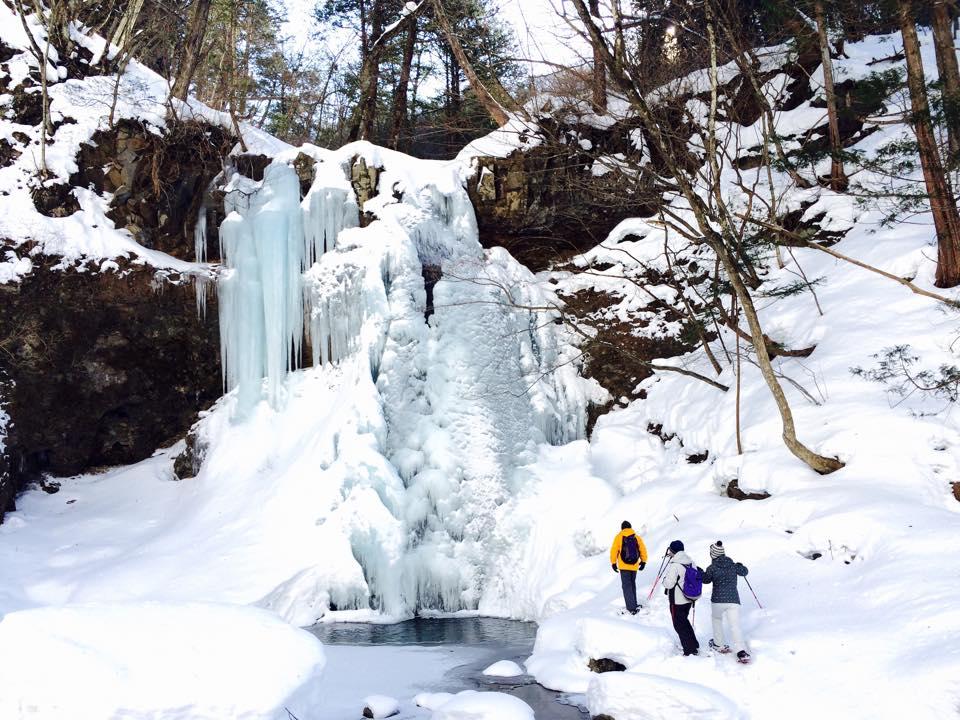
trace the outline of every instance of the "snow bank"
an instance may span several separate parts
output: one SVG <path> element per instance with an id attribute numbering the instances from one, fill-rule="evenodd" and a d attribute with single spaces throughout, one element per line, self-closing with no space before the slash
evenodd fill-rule
<path id="1" fill-rule="evenodd" d="M 704 720 L 739 720 L 745 716 L 730 699 L 719 693 L 699 685 L 654 675 L 610 672 L 591 679 L 587 697 L 591 715 L 605 714 L 618 720 L 674 720 L 681 718 L 693 717 Z"/>
<path id="2" fill-rule="evenodd" d="M 463 691 L 455 695 L 436 709 L 431 716 L 431 720 L 534 720 L 534 714 L 529 705 L 515 697 L 503 693 L 493 692 Z"/>
<path id="3" fill-rule="evenodd" d="M 451 700 L 455 696 L 451 693 L 419 693 L 414 698 L 414 703 L 418 706 L 430 710 L 435 710 Z"/>
<path id="4" fill-rule="evenodd" d="M 325 661 L 322 646 L 314 636 L 290 626 L 265 611 L 241 607 L 192 604 L 171 605 L 148 603 L 50 608 L 9 613 L 0 622 L 0 714 L 4 719 L 97 720 L 122 717 L 131 720 L 288 720 L 287 710 L 307 718 L 320 700 L 315 690 Z"/>

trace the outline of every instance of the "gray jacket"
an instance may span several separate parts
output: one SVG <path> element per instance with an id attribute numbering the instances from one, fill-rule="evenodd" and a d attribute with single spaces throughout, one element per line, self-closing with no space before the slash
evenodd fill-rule
<path id="1" fill-rule="evenodd" d="M 737 576 L 745 576 L 749 573 L 747 567 L 723 555 L 712 561 L 703 574 L 703 583 L 713 583 L 711 598 L 712 603 L 740 603 L 737 585 Z"/>

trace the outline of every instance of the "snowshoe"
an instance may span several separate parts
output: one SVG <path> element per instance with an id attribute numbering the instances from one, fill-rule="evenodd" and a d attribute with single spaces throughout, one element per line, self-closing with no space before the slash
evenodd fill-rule
<path id="1" fill-rule="evenodd" d="M 750 654 L 743 650 L 742 650 L 737 653 L 737 659 L 739 663 L 744 664 L 748 664 L 751 662 L 751 658 Z"/>
<path id="2" fill-rule="evenodd" d="M 719 646 L 712 638 L 709 642 L 709 648 L 713 651 L 722 654 L 726 654 L 731 652 L 731 648 L 727 645 Z"/>

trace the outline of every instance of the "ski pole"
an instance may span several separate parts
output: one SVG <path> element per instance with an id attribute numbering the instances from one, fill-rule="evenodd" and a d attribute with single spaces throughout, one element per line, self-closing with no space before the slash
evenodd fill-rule
<path id="1" fill-rule="evenodd" d="M 667 558 L 667 554 L 665 553 L 662 560 L 661 565 L 656 577 L 653 585 L 648 595 L 648 601 L 650 600 L 657 584 L 659 581 L 665 565 Z"/>
<path id="2" fill-rule="evenodd" d="M 755 599 L 760 609 L 763 609 L 763 607 L 759 600 L 750 583 L 748 579 L 745 576 L 744 579 Z"/>

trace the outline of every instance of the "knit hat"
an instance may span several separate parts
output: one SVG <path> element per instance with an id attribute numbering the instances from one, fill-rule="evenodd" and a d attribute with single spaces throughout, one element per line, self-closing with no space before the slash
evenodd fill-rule
<path id="1" fill-rule="evenodd" d="M 633 528 L 630 522 L 626 520 L 622 522 L 621 527 L 622 530 L 629 529 Z"/>
<path id="2" fill-rule="evenodd" d="M 684 550 L 684 545 L 682 541 L 678 540 L 675 540 L 670 543 L 669 547 L 669 551 L 674 554 L 680 552 Z"/>
<path id="3" fill-rule="evenodd" d="M 711 559 L 715 559 L 721 556 L 725 556 L 725 550 L 722 541 L 718 540 L 718 541 L 710 546 L 710 555 Z"/>

